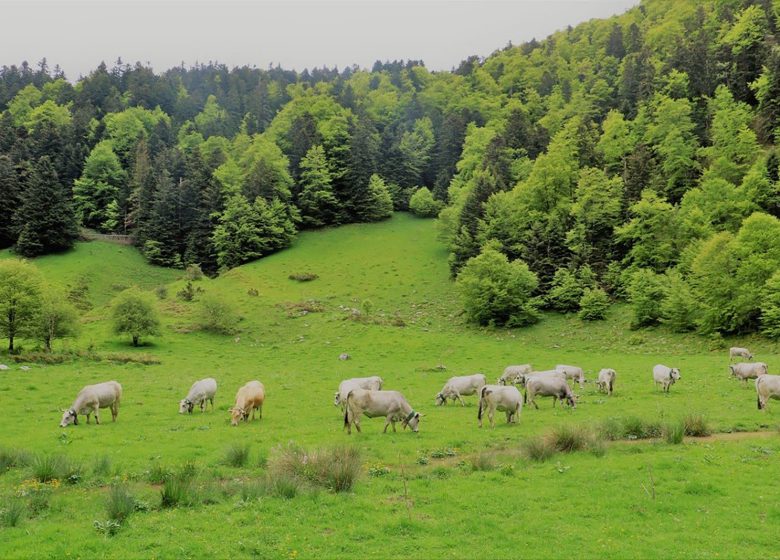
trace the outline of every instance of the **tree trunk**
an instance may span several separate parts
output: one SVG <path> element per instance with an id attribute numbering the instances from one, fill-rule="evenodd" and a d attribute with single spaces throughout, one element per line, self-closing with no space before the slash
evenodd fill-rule
<path id="1" fill-rule="evenodd" d="M 14 336 L 13 334 L 9 334 L 9 346 L 8 348 L 9 354 L 13 354 L 14 350 Z"/>
<path id="2" fill-rule="evenodd" d="M 132 339 L 133 341 L 133 346 L 136 347 L 138 346 L 139 342 L 139 336 L 137 335 L 133 335 Z"/>
<path id="3" fill-rule="evenodd" d="M 52 351 L 51 342 L 51 337 L 46 337 L 44 343 L 45 341 L 45 349 L 47 353 L 50 353 Z"/>

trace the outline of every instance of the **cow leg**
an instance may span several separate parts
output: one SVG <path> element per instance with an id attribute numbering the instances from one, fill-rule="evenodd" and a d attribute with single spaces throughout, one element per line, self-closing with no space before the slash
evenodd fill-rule
<path id="1" fill-rule="evenodd" d="M 362 432 L 360 424 L 359 416 L 355 416 L 353 419 L 354 424 L 356 429 L 357 429 L 358 433 L 360 433 Z"/>
<path id="2" fill-rule="evenodd" d="M 535 401 L 535 399 L 529 399 L 529 402 L 533 404 L 536 410 L 539 410 L 538 404 Z"/>
<path id="3" fill-rule="evenodd" d="M 87 415 L 87 424 L 90 424 L 90 420 L 91 412 L 87 412 L 86 417 Z"/>
<path id="4" fill-rule="evenodd" d="M 96 409 L 94 413 L 95 415 L 96 424 L 100 425 L 99 416 L 99 409 Z"/>
<path id="5" fill-rule="evenodd" d="M 115 422 L 118 414 L 118 408 L 116 403 L 115 403 L 111 405 L 112 421 Z"/>
<path id="6" fill-rule="evenodd" d="M 458 392 L 457 397 L 460 402 L 462 407 L 465 407 L 465 403 L 460 394 Z"/>
<path id="7" fill-rule="evenodd" d="M 495 409 L 491 407 L 488 414 L 491 427 L 491 428 L 495 428 L 495 423 L 494 419 Z"/>
<path id="8" fill-rule="evenodd" d="M 257 407 L 257 408 L 259 415 L 259 419 L 262 419 L 262 403 L 261 405 Z"/>

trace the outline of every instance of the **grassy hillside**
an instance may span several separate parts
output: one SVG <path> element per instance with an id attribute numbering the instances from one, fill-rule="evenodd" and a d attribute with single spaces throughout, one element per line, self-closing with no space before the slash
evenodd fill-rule
<path id="1" fill-rule="evenodd" d="M 83 360 L 0 372 L 0 397 L 6 408 L 0 420 L 0 448 L 21 448 L 36 454 L 65 454 L 85 466 L 79 484 L 53 489 L 49 507 L 17 528 L 0 529 L 0 556 L 25 556 L 33 546 L 43 556 L 72 554 L 75 541 L 82 556 L 162 556 L 365 557 L 408 555 L 434 557 L 510 556 L 522 549 L 527 556 L 642 557 L 764 556 L 773 539 L 764 526 L 780 520 L 777 487 L 754 488 L 780 452 L 778 436 L 692 442 L 677 446 L 658 443 L 616 443 L 596 452 L 557 456 L 544 463 L 530 462 L 518 453 L 523 442 L 558 425 L 591 425 L 611 419 L 675 420 L 690 412 L 702 413 L 717 431 L 750 431 L 778 425 L 780 406 L 763 413 L 756 411 L 754 390 L 727 378 L 727 352 L 698 337 L 673 336 L 661 330 L 632 333 L 621 308 L 606 322 L 594 325 L 554 314 L 528 330 L 477 330 L 464 325 L 442 247 L 436 240 L 433 223 L 399 214 L 388 222 L 303 233 L 292 248 L 197 285 L 232 300 L 243 313 L 240 335 L 227 337 L 192 332 L 192 305 L 175 299 L 181 273 L 149 268 L 131 249 L 94 243 L 80 245 L 73 252 L 36 261 L 49 279 L 63 282 L 91 270 L 90 293 L 94 303 L 79 340 L 67 342 L 70 347 L 157 356 L 162 363 L 149 366 Z M 540 410 L 524 409 L 519 425 L 478 430 L 474 398 L 465 406 L 433 407 L 433 397 L 449 376 L 481 371 L 494 380 L 507 364 L 529 362 L 544 370 L 558 363 L 578 363 L 591 375 L 603 366 L 617 369 L 616 395 L 607 399 L 588 384 L 575 411 L 553 409 L 550 400 L 540 400 Z M 291 441 L 309 448 L 349 443 L 362 450 L 363 475 L 352 493 L 307 492 L 290 499 L 266 495 L 243 500 L 224 489 L 231 484 L 264 476 L 257 462 Z M 380 374 L 389 388 L 400 390 L 424 416 L 419 433 L 381 434 L 383 420 L 363 420 L 364 433 L 346 436 L 332 396 L 341 378 Z M 104 307 L 119 286 L 132 283 L 151 288 L 167 282 L 169 297 L 159 303 L 165 318 L 165 333 L 138 350 L 111 334 Z M 61 413 L 84 384 L 116 378 L 125 388 L 118 422 L 95 425 L 58 429 Z M 150 484 L 149 472 L 162 466 L 176 468 L 193 460 L 200 481 L 215 493 L 204 505 L 159 511 L 159 486 Z M 105 518 L 106 483 L 123 479 L 152 510 L 135 514 L 116 536 L 105 540 L 92 523 Z M 268 397 L 263 420 L 231 428 L 228 411 L 237 388 L 251 378 L 265 382 Z M 215 413 L 178 416 L 177 404 L 195 379 L 213 375 L 219 383 Z M 653 389 L 650 371 L 655 362 L 680 367 L 683 377 L 667 397 Z M 19 467 L 0 475 L 0 502 L 24 490 L 32 467 Z M 226 450 L 234 444 L 250 444 L 250 465 L 237 469 L 224 464 Z M 777 349 L 756 340 L 738 340 L 776 370 Z M 324 311 L 297 316 L 290 304 L 318 301 Z M 317 273 L 317 280 L 301 283 L 287 278 L 294 273 Z M 109 470 L 92 471 L 105 460 Z M 171 537 L 160 539 L 162 526 Z M 339 361 L 342 351 L 353 358 Z M 555 527 L 554 545 L 548 528 Z"/>

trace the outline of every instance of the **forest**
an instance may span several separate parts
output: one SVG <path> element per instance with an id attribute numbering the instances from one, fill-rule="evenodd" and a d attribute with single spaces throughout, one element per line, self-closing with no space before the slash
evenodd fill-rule
<path id="1" fill-rule="evenodd" d="M 73 81 L 44 61 L 0 68 L 0 246 L 27 258 L 70 249 L 83 229 L 130 235 L 148 263 L 175 268 L 197 265 L 210 276 L 290 246 L 298 230 L 385 219 L 398 210 L 438 218 L 439 235 L 448 248 L 450 269 L 469 319 L 483 325 L 522 326 L 538 321 L 541 309 L 578 313 L 585 320 L 604 319 L 613 300 L 630 302 L 635 328 L 663 323 L 676 332 L 693 331 L 709 335 L 754 332 L 780 338 L 780 156 L 775 146 L 780 120 L 780 47 L 776 42 L 780 3 L 776 0 L 643 0 L 639 6 L 612 19 L 594 20 L 518 46 L 510 44 L 488 56 L 467 58 L 450 72 L 430 72 L 421 61 L 376 62 L 370 70 L 357 67 L 304 70 L 229 68 L 216 62 L 158 72 L 141 64 L 102 64 L 87 76 Z"/>

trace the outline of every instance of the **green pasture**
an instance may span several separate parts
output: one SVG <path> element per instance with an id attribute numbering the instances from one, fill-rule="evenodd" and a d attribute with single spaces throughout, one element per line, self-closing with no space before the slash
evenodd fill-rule
<path id="1" fill-rule="evenodd" d="M 561 425 L 596 425 L 609 419 L 633 417 L 671 423 L 690 413 L 702 414 L 717 432 L 778 431 L 780 402 L 761 413 L 756 408 L 754 389 L 728 378 L 728 345 L 746 345 L 775 372 L 780 366 L 777 346 L 762 339 L 712 340 L 657 330 L 629 331 L 628 308 L 615 305 L 608 320 L 592 324 L 550 313 L 538 325 L 522 330 L 477 329 L 464 323 L 443 247 L 436 241 L 434 222 L 401 214 L 386 222 L 303 233 L 290 249 L 194 285 L 233 301 L 243 317 L 237 336 L 206 335 L 193 328 L 194 306 L 175 297 L 185 283 L 182 272 L 149 267 L 134 249 L 97 242 L 79 244 L 72 252 L 35 260 L 49 281 L 66 286 L 86 278 L 92 309 L 85 312 L 80 337 L 56 344 L 56 350 L 94 350 L 96 354 L 153 355 L 158 365 L 123 364 L 84 358 L 60 364 L 19 364 L 0 356 L 12 369 L 0 372 L 0 448 L 67 456 L 84 465 L 82 481 L 53 489 L 49 508 L 14 527 L 0 529 L 0 556 L 87 557 L 438 557 L 772 557 L 778 553 L 773 528 L 780 520 L 780 488 L 774 482 L 780 444 L 777 433 L 672 444 L 653 442 L 607 444 L 605 453 L 577 452 L 534 463 L 519 454 L 523 441 Z M 364 473 L 350 493 L 311 491 L 289 499 L 271 496 L 241 502 L 234 496 L 191 507 L 157 510 L 159 488 L 147 482 L 147 471 L 160 466 L 176 468 L 192 460 L 202 481 L 249 480 L 263 475 L 258 459 L 291 442 L 312 449 L 348 443 L 361 449 Z M 560 363 L 582 365 L 591 380 L 602 366 L 618 372 L 614 396 L 599 395 L 591 382 L 581 392 L 577 410 L 553 409 L 550 399 L 539 399 L 540 410 L 524 409 L 517 424 L 477 429 L 477 405 L 434 407 L 433 398 L 449 376 L 482 372 L 494 381 L 506 365 L 527 362 L 542 370 Z M 423 417 L 420 432 L 381 433 L 384 421 L 363 419 L 363 434 L 345 435 L 341 411 L 333 406 L 333 394 L 342 378 L 381 374 L 387 388 L 400 390 Z M 108 304 L 115 294 L 133 283 L 150 290 L 166 285 L 167 297 L 159 301 L 165 332 L 138 349 L 111 333 Z M 125 389 L 117 423 L 104 411 L 103 424 L 58 428 L 61 415 L 83 385 L 114 379 Z M 133 492 L 153 507 L 133 515 L 115 536 L 106 537 L 92 526 L 105 517 L 106 484 L 127 479 Z M 238 386 L 255 378 L 266 384 L 267 401 L 262 420 L 231 428 L 228 411 Z M 194 380 L 210 375 L 218 380 L 215 412 L 177 415 L 177 404 Z M 0 476 L 0 504 L 17 495 L 31 477 L 30 467 L 17 467 Z M 666 396 L 653 387 L 651 369 L 657 362 L 681 368 L 682 379 Z M 249 465 L 238 469 L 223 464 L 227 448 L 239 444 L 250 445 Z M 491 454 L 491 468 L 476 471 L 470 464 L 481 453 Z M 89 474 L 99 461 L 111 462 L 110 475 Z M 300 273 L 317 273 L 317 280 L 298 283 L 287 276 Z M 24 350 L 34 350 L 36 342 L 21 340 Z"/>

